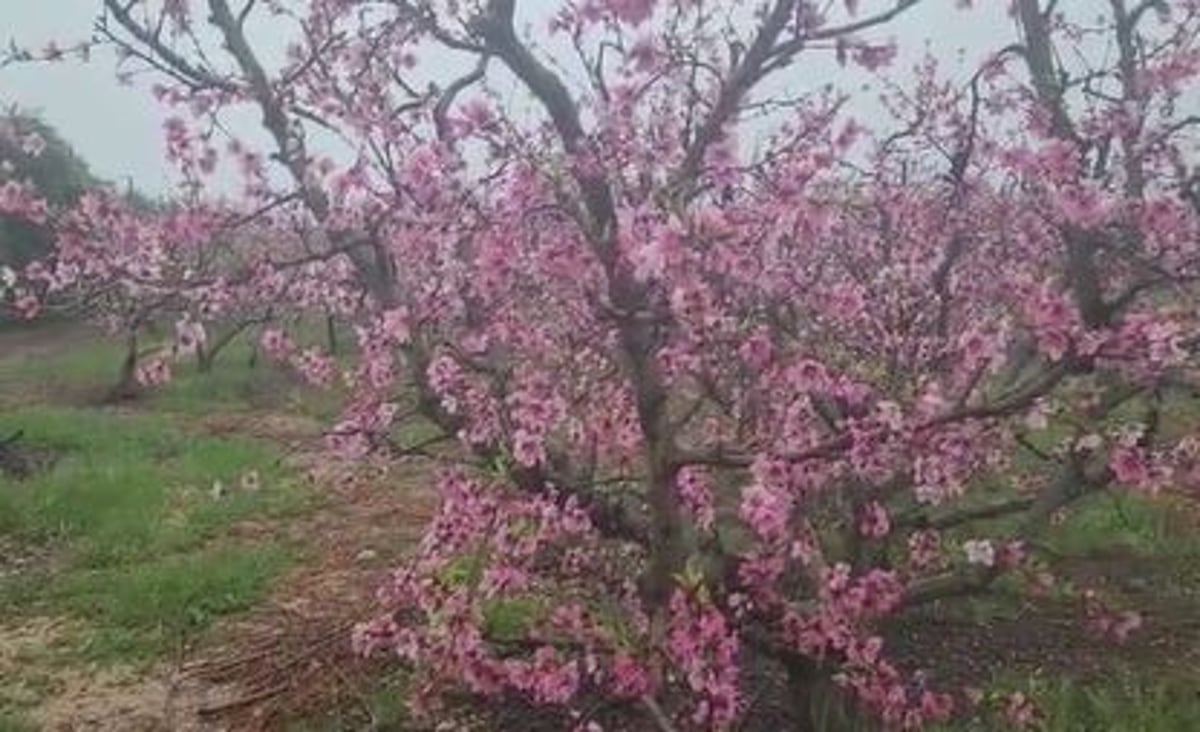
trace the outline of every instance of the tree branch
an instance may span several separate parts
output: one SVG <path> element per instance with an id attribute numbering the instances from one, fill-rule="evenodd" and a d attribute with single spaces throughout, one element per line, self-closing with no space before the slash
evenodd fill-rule
<path id="1" fill-rule="evenodd" d="M 485 41 L 485 48 L 503 61 L 539 101 L 550 117 L 567 153 L 574 156 L 585 152 L 585 132 L 577 106 L 561 79 L 551 71 L 517 38 L 513 25 L 516 0 L 490 0 L 483 15 L 475 19 L 473 25 Z M 615 266 L 616 253 L 609 240 L 615 234 L 616 220 L 613 195 L 605 178 L 592 170 L 591 161 L 575 168 L 574 176 L 582 191 L 585 205 L 593 225 L 593 236 L 604 244 L 599 253 L 610 270 Z"/>
<path id="2" fill-rule="evenodd" d="M 183 77 L 193 86 L 215 88 L 227 91 L 237 91 L 237 86 L 228 80 L 221 78 L 201 67 L 194 65 L 161 41 L 158 36 L 132 18 L 128 11 L 134 3 L 123 5 L 117 0 L 104 0 L 105 8 L 124 30 L 169 66 L 170 70 Z M 116 40 L 108 31 L 107 26 L 101 21 L 99 31 Z M 153 63 L 148 57 L 142 57 Z"/>

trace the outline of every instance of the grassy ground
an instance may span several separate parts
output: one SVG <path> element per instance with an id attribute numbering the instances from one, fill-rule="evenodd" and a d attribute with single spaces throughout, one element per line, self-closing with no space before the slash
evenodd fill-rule
<path id="1" fill-rule="evenodd" d="M 80 404 L 81 398 L 103 390 L 119 356 L 113 348 L 73 334 L 84 342 L 58 349 L 8 349 L 0 355 L 0 406 L 0 437 L 22 430 L 18 445 L 35 467 L 28 477 L 0 473 L 0 647 L 0 677 L 0 730 L 21 729 L 27 712 L 58 692 L 51 669 L 72 665 L 105 668 L 145 667 L 182 652 L 204 637 L 217 619 L 252 608 L 266 595 L 274 579 L 304 551 L 280 539 L 241 539 L 235 530 L 243 521 L 286 522 L 312 509 L 316 495 L 281 465 L 276 445 L 243 436 L 220 437 L 195 433 L 191 417 L 225 409 L 246 409 L 258 386 L 245 369 L 203 380 L 191 374 L 138 408 L 105 408 Z"/>
<path id="2" fill-rule="evenodd" d="M 261 358 L 253 358 L 249 342 L 243 337 L 222 350 L 212 371 L 200 373 L 193 362 L 176 363 L 170 387 L 151 391 L 137 404 L 140 410 L 184 418 L 217 412 L 282 411 L 325 419 L 335 414 L 339 402 L 337 395 L 305 388 L 295 377 Z M 115 382 L 124 351 L 120 343 L 70 324 L 57 324 L 47 332 L 22 330 L 0 336 L 0 405 L 14 402 L 35 403 L 97 404 Z"/>
<path id="3" fill-rule="evenodd" d="M 1067 678 L 1032 677 L 1010 682 L 998 682 L 990 693 L 998 706 L 1003 706 L 1008 693 L 1019 691 L 1035 702 L 1042 732 L 1194 732 L 1200 717 L 1200 704 L 1195 686 L 1179 682 L 1148 680 L 1136 669 L 1115 669 L 1112 678 L 1104 684 L 1084 683 Z M 1012 729 L 1012 724 L 1001 714 L 994 713 L 987 718 L 958 724 L 946 732 L 1004 732 Z"/>
<path id="4" fill-rule="evenodd" d="M 300 600 L 348 605 L 348 592 L 370 593 L 369 572 L 346 571 L 367 546 L 379 571 L 404 548 L 397 534 L 421 523 L 408 498 L 394 495 L 378 506 L 356 499 L 333 510 L 288 465 L 276 435 L 255 436 L 254 419 L 283 415 L 320 422 L 334 412 L 337 396 L 315 394 L 264 363 L 250 368 L 249 347 L 236 343 L 209 375 L 184 367 L 170 387 L 121 408 L 96 405 L 115 375 L 120 349 L 63 324 L 50 331 L 0 333 L 0 439 L 19 428 L 38 468 L 29 478 L 0 477 L 0 732 L 36 730 L 49 702 L 76 692 L 81 679 L 107 675 L 142 682 L 164 664 L 216 643 L 234 620 L 260 614 L 284 577 L 305 588 Z M 1125 649 L 1110 648 L 1054 617 L 1043 626 L 1030 621 L 1029 607 L 1004 594 L 940 610 L 917 640 L 936 651 L 931 663 L 975 672 L 984 696 L 996 699 L 1018 690 L 1034 699 L 1050 732 L 1187 732 L 1200 727 L 1200 532 L 1175 506 L 1102 494 L 1072 511 L 1048 548 L 1061 555 L 1073 580 L 1102 587 L 1149 613 L 1148 636 Z M 388 676 L 350 689 L 351 703 L 297 716 L 287 724 L 295 732 L 411 729 L 398 698 L 400 677 Z M 949 728 L 954 732 L 989 732 L 1010 728 L 1001 718 L 986 717 Z M 828 731 L 853 730 L 849 724 L 831 721 Z M 1189 637 L 1196 640 L 1195 654 L 1185 652 Z"/>

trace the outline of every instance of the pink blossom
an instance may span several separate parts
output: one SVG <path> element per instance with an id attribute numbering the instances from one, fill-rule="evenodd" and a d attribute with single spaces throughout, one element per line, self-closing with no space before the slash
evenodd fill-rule
<path id="1" fill-rule="evenodd" d="M 613 659 L 611 672 L 612 676 L 611 685 L 614 694 L 621 698 L 639 698 L 649 693 L 653 687 L 651 677 L 644 665 L 626 653 L 618 652 Z"/>
<path id="2" fill-rule="evenodd" d="M 1038 720 L 1037 710 L 1031 700 L 1023 693 L 1018 691 L 1010 694 L 1005 702 L 1004 715 L 1008 722 L 1016 729 L 1024 729 L 1032 727 Z"/>
<path id="3" fill-rule="evenodd" d="M 910 534 L 907 542 L 910 561 L 916 569 L 922 570 L 936 567 L 941 557 L 941 547 L 940 536 L 934 531 L 922 530 Z"/>
<path id="4" fill-rule="evenodd" d="M 1167 477 L 1169 468 L 1154 466 L 1151 455 L 1144 449 L 1135 445 L 1120 444 L 1112 448 L 1109 457 L 1108 466 L 1117 482 L 1133 488 L 1154 492 L 1158 489 L 1159 477 Z"/>
<path id="5" fill-rule="evenodd" d="M 772 489 L 758 483 L 753 483 L 743 490 L 739 515 L 758 535 L 764 541 L 769 542 L 781 540 L 785 535 L 793 502 L 791 498 L 778 488 Z"/>
<path id="6" fill-rule="evenodd" d="M 871 502 L 865 505 L 860 513 L 859 530 L 863 536 L 876 539 L 882 538 L 890 533 L 891 527 L 889 514 L 885 508 L 877 502 Z"/>
<path id="7" fill-rule="evenodd" d="M 634 26 L 638 26 L 649 18 L 653 12 L 657 0 L 603 0 L 608 8 L 618 20 Z"/>
<path id="8" fill-rule="evenodd" d="M 136 372 L 137 381 L 144 386 L 160 386 L 169 382 L 171 378 L 171 373 L 170 366 L 167 360 L 163 358 L 155 358 L 138 368 Z"/>
<path id="9" fill-rule="evenodd" d="M 676 486 L 682 501 L 692 514 L 698 527 L 705 532 L 713 527 L 715 519 L 711 482 L 708 476 L 700 470 L 690 467 L 686 467 L 680 470 L 676 478 Z"/>

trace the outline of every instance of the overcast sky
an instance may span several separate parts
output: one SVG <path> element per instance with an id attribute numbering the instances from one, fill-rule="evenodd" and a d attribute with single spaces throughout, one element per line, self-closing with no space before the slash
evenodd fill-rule
<path id="1" fill-rule="evenodd" d="M 122 182 L 130 177 L 138 188 L 153 194 L 170 189 L 172 174 L 162 158 L 162 114 L 142 83 L 123 87 L 115 78 L 113 56 L 100 53 L 90 63 L 66 62 L 60 64 L 12 65 L 0 70 L 0 102 L 38 111 L 72 143 L 101 178 Z M 955 9 L 960 0 L 923 0 L 922 4 L 875 36 L 881 38 L 896 37 L 906 51 L 903 61 L 910 64 L 929 43 L 940 57 L 952 59 L 961 51 L 964 63 L 973 64 L 986 53 L 1012 41 L 1014 28 L 1006 12 L 1007 0 L 976 0 L 977 9 L 967 12 Z M 102 0 L 0 0 L 0 42 L 14 41 L 22 47 L 40 48 L 52 40 L 64 46 L 90 37 L 92 22 Z M 831 60 L 808 59 L 782 73 L 801 75 L 796 85 L 814 87 L 830 81 L 846 82 Z M 555 0 L 518 0 L 522 19 L 542 29 L 550 9 L 559 6 Z M 888 8 L 895 0 L 861 0 L 864 10 Z M 869 114 L 869 98 L 864 98 L 860 113 Z M 280 43 L 277 33 L 271 42 Z"/>

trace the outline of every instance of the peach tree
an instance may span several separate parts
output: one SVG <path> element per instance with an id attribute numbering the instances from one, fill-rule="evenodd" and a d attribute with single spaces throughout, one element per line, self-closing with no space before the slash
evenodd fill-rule
<path id="1" fill-rule="evenodd" d="M 929 55 L 902 69 L 890 24 L 936 0 L 760 0 L 583 0 L 543 3 L 508 0 L 104 0 L 95 41 L 116 47 L 124 70 L 152 70 L 156 96 L 169 111 L 168 150 L 198 197 L 230 175 L 242 182 L 238 221 L 303 243 L 304 259 L 339 271 L 339 316 L 356 322 L 357 346 L 350 371 L 296 349 L 286 327 L 267 330 L 263 346 L 323 382 L 343 381 L 352 396 L 327 438 L 337 455 L 434 456 L 441 507 L 413 555 L 381 589 L 382 613 L 354 634 L 361 650 L 394 653 L 412 667 L 411 707 L 432 716 L 459 693 L 549 706 L 579 729 L 597 730 L 611 707 L 642 715 L 660 728 L 726 729 L 753 712 L 755 669 L 766 663 L 786 677 L 801 705 L 835 684 L 891 727 L 918 727 L 952 714 L 957 699 L 887 653 L 882 633 L 908 609 L 985 591 L 1002 579 L 1036 590 L 1047 578 L 1040 546 L 1058 512 L 1100 491 L 1194 494 L 1200 443 L 1176 407 L 1195 381 L 1200 197 L 1196 102 L 1200 2 L 1124 0 L 1079 4 L 1018 0 L 1007 3 L 1015 31 L 973 69 Z M 1092 602 L 1086 609 L 1098 631 L 1124 637 L 1139 618 Z M 397 441 L 395 425 L 417 414 L 437 427 L 438 436 L 412 445 Z M 324 296 L 318 277 L 297 300 Z M 877 98 L 860 91 L 864 78 L 877 82 Z M 270 269 L 280 289 L 292 269 Z"/>

